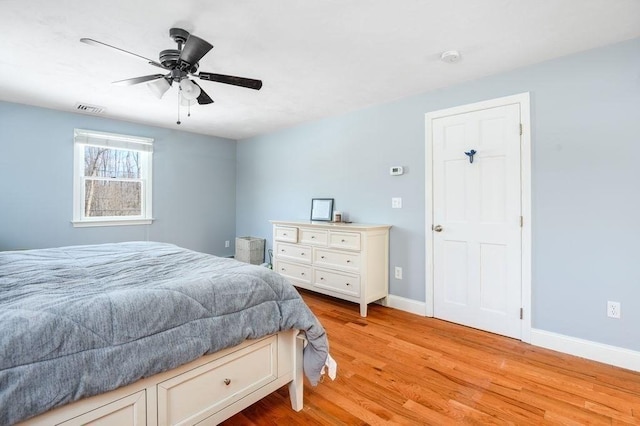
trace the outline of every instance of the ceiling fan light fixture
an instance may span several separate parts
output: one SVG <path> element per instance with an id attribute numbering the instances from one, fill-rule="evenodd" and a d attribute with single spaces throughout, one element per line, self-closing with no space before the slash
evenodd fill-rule
<path id="1" fill-rule="evenodd" d="M 189 107 L 196 104 L 198 102 L 194 99 L 187 99 L 186 97 L 182 96 L 180 96 L 180 105 L 182 106 Z"/>
<path id="2" fill-rule="evenodd" d="M 147 85 L 153 94 L 160 100 L 164 94 L 168 91 L 170 87 L 170 83 L 164 78 L 160 78 L 158 79 L 147 83 Z"/>
<path id="3" fill-rule="evenodd" d="M 200 87 L 192 82 L 187 78 L 183 78 L 180 82 L 181 93 L 183 98 L 189 100 L 189 101 L 196 100 L 201 93 Z"/>

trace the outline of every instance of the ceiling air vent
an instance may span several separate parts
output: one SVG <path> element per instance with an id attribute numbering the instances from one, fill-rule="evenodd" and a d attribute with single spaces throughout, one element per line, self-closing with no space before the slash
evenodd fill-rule
<path id="1" fill-rule="evenodd" d="M 86 104 L 78 103 L 75 105 L 75 109 L 79 112 L 90 114 L 99 114 L 103 113 L 106 109 L 105 107 L 98 106 Z"/>

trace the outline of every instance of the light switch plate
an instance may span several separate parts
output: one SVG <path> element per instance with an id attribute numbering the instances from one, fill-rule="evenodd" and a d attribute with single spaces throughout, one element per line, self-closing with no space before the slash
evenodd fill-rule
<path id="1" fill-rule="evenodd" d="M 398 197 L 393 197 L 392 200 L 392 208 L 402 208 L 402 198 Z"/>

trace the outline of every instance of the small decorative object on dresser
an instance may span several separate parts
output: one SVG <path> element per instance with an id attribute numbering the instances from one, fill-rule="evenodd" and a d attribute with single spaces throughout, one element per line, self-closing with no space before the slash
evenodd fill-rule
<path id="1" fill-rule="evenodd" d="M 274 270 L 291 281 L 296 286 L 360 304 L 360 316 L 367 317 L 367 304 L 388 296 L 389 252 L 389 230 L 392 225 L 379 225 L 290 221 L 271 221 L 273 226 Z"/>

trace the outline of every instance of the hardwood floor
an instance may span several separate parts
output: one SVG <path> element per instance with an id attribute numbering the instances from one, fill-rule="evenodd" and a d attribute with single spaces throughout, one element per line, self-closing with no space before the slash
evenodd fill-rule
<path id="1" fill-rule="evenodd" d="M 325 327 L 329 337 L 331 353 L 338 363 L 338 376 L 335 382 L 327 379 L 316 387 L 305 384 L 303 411 L 297 413 L 291 410 L 286 386 L 226 421 L 224 425 L 361 425 L 413 424 L 417 425 L 486 424 L 640 425 L 640 374 L 630 371 L 536 347 L 508 338 L 429 318 L 425 318 L 376 305 L 370 305 L 367 318 L 360 318 L 357 305 L 302 291 L 303 297 Z"/>

